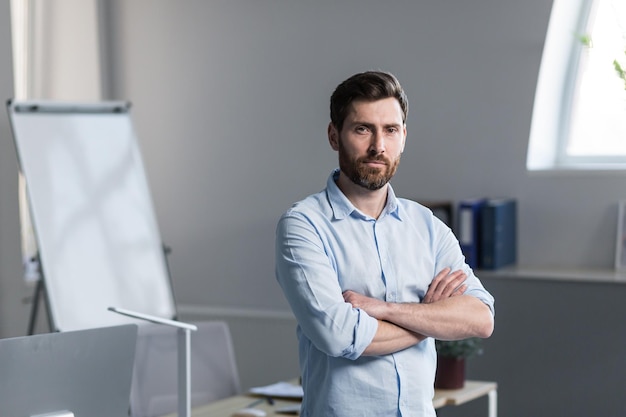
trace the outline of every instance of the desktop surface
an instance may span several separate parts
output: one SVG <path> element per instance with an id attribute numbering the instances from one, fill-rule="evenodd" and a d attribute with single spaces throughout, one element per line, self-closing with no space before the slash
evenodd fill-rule
<path id="1" fill-rule="evenodd" d="M 266 417 L 275 417 L 298 414 L 299 399 L 285 398 L 274 398 L 272 403 L 265 401 L 257 402 L 264 397 L 254 394 L 242 394 L 213 402 L 209 404 L 192 409 L 192 417 L 233 417 L 240 410 L 252 406 L 256 409 L 264 411 Z M 433 399 L 433 404 L 436 409 L 447 406 L 458 406 L 484 396 L 489 396 L 488 417 L 497 417 L 497 383 L 486 381 L 466 381 L 464 388 L 451 390 L 435 390 L 435 395 Z M 176 413 L 165 417 L 177 417 Z"/>

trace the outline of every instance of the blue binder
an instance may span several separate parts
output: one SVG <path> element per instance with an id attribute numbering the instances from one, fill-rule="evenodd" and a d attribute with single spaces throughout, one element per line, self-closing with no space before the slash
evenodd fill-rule
<path id="1" fill-rule="evenodd" d="M 457 236 L 459 240 L 460 246 L 468 265 L 472 268 L 476 268 L 480 267 L 479 263 L 481 258 L 480 250 L 481 234 L 481 210 L 486 201 L 486 198 L 469 199 L 461 200 L 458 206 L 458 227 Z"/>
<path id="2" fill-rule="evenodd" d="M 503 198 L 501 199 L 490 199 L 486 201 L 482 209 L 482 214 L 481 225 L 482 229 L 481 236 L 482 241 L 481 250 L 481 259 L 480 264 L 482 269 L 496 269 L 516 263 L 517 241 L 517 207 L 516 200 L 511 198 Z"/>

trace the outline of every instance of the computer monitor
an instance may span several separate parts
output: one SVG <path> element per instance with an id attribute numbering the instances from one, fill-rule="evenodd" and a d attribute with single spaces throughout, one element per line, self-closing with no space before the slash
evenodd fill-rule
<path id="1" fill-rule="evenodd" d="M 49 414 L 62 416 L 87 417 L 128 417 L 130 392 L 137 334 L 137 324 L 117 326 L 0 339 L 0 407 L 2 417 L 26 417 Z"/>

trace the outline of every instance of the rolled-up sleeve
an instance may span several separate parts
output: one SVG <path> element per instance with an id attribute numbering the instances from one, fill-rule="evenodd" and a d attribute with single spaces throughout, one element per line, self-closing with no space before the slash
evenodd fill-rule
<path id="1" fill-rule="evenodd" d="M 331 256 L 315 226 L 301 213 L 291 210 L 280 218 L 276 231 L 276 277 L 296 318 L 301 330 L 316 348 L 330 356 L 357 359 L 372 341 L 378 326 L 377 320 L 344 301 L 336 270 L 333 265 Z"/>
<path id="2" fill-rule="evenodd" d="M 466 262 L 457 239 L 449 228 L 437 219 L 435 219 L 435 226 L 440 229 L 435 236 L 441 236 L 441 240 L 437 242 L 438 248 L 436 251 L 437 255 L 437 272 L 448 266 L 453 270 L 463 270 L 467 276 L 465 283 L 467 285 L 467 289 L 464 294 L 478 298 L 489 307 L 493 315 L 495 316 L 494 298 L 485 288 L 470 266 Z"/>

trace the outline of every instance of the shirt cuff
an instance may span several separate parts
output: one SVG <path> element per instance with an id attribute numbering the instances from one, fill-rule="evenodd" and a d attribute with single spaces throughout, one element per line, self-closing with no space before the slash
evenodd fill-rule
<path id="1" fill-rule="evenodd" d="M 353 349 L 344 356 L 347 358 L 353 360 L 358 359 L 372 342 L 377 331 L 378 327 L 378 320 L 368 315 L 365 311 L 358 309 L 359 315 L 359 319 L 354 332 L 354 340 Z"/>

